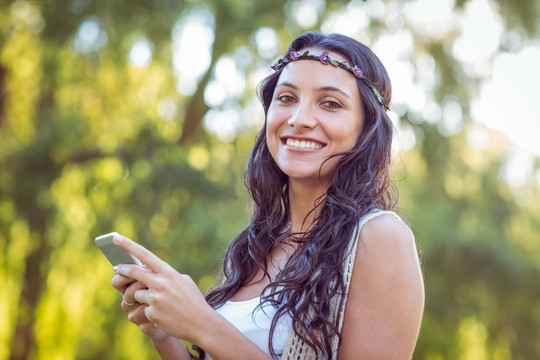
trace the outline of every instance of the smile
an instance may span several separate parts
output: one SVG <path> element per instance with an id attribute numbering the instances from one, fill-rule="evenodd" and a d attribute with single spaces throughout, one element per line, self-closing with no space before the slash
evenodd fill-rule
<path id="1" fill-rule="evenodd" d="M 323 145 L 314 141 L 298 140 L 287 138 L 285 143 L 288 147 L 292 147 L 302 149 L 319 149 L 323 147 Z"/>

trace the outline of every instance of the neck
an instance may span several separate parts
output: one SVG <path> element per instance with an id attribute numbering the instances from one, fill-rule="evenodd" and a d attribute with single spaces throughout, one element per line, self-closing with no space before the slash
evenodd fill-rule
<path id="1" fill-rule="evenodd" d="M 321 183 L 317 184 L 309 183 L 302 183 L 289 179 L 289 201 L 291 221 L 291 233 L 308 231 L 313 225 L 314 220 L 318 214 L 318 209 L 312 211 L 315 207 L 317 199 L 318 199 L 327 192 L 328 186 Z"/>

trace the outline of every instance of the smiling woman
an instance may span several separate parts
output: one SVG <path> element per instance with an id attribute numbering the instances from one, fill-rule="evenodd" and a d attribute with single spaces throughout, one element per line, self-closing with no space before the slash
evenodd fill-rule
<path id="1" fill-rule="evenodd" d="M 311 32 L 300 36 L 292 42 L 285 56 L 272 67 L 277 71 L 265 79 L 260 86 L 260 94 L 267 120 L 258 135 L 246 170 L 246 183 L 255 206 L 250 223 L 230 244 L 223 261 L 223 281 L 203 297 L 189 276 L 180 274 L 147 250 L 125 238 L 117 238 L 115 243 L 140 259 L 146 266 L 122 265 L 115 267 L 114 285 L 123 295 L 122 308 L 129 313 L 129 319 L 151 338 L 156 349 L 164 359 L 187 359 L 192 357 L 180 340 L 192 342 L 200 359 L 341 359 L 406 359 L 412 357 L 418 335 L 424 304 L 423 283 L 414 238 L 409 228 L 393 210 L 395 205 L 390 182 L 392 124 L 386 113 L 391 97 L 391 86 L 385 68 L 369 48 L 351 38 L 339 34 L 327 35 Z"/>

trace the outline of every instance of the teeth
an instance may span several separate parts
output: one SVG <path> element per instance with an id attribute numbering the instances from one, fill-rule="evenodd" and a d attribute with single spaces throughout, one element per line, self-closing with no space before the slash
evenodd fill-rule
<path id="1" fill-rule="evenodd" d="M 323 146 L 321 144 L 311 141 L 310 141 L 287 139 L 286 141 L 286 145 L 290 147 L 292 147 L 304 149 L 319 149 Z"/>

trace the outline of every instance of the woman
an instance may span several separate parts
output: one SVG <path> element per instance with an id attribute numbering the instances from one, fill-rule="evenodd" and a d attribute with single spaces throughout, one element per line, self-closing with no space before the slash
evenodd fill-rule
<path id="1" fill-rule="evenodd" d="M 420 326 L 424 302 L 423 282 L 413 234 L 392 210 L 395 205 L 390 193 L 390 171 L 392 124 L 386 113 L 391 96 L 391 85 L 384 66 L 369 48 L 346 36 L 335 34 L 326 36 L 311 32 L 300 36 L 292 42 L 285 56 L 272 66 L 276 72 L 261 82 L 260 93 L 266 116 L 265 123 L 257 138 L 247 167 L 246 182 L 254 202 L 254 212 L 250 223 L 231 244 L 225 255 L 223 281 L 204 298 L 192 280 L 176 271 L 142 247 L 124 238 L 116 238 L 117 244 L 140 258 L 147 268 L 125 265 L 116 266 L 112 283 L 123 295 L 122 308 L 129 313 L 129 319 L 151 338 L 156 349 L 164 359 L 190 359 L 189 354 L 179 338 L 194 344 L 201 357 L 220 359 L 405 359 L 412 357 Z"/>

